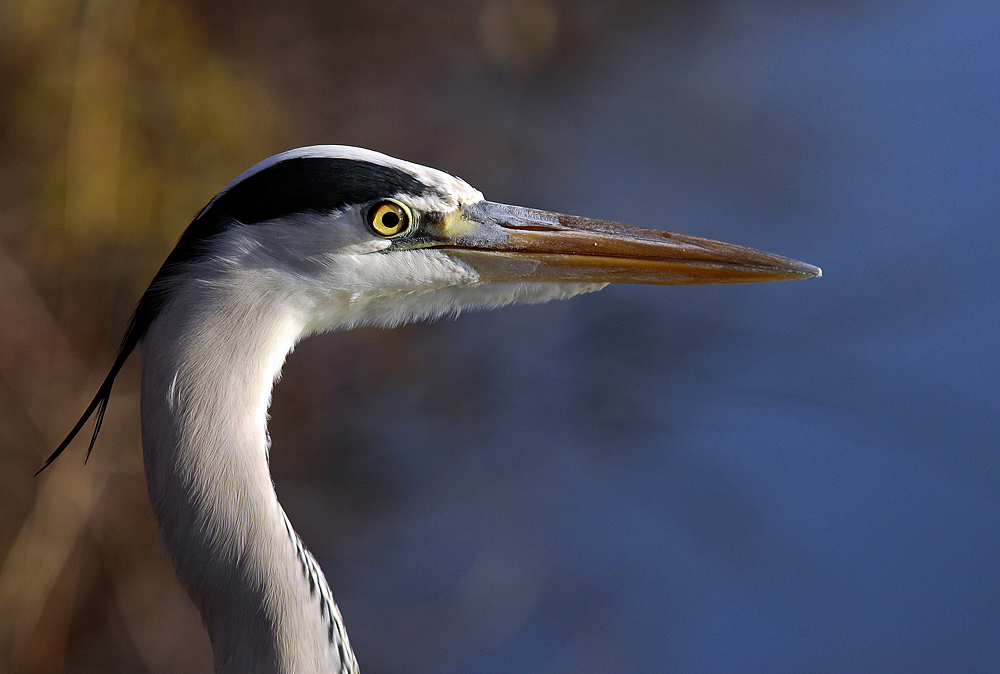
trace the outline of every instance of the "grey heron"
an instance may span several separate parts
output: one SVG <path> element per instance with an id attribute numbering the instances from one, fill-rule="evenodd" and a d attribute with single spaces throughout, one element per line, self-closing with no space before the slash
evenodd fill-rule
<path id="1" fill-rule="evenodd" d="M 141 414 L 143 453 L 150 502 L 176 573 L 201 614 L 212 644 L 215 671 L 229 673 L 358 672 L 339 611 L 319 565 L 295 532 L 277 500 L 269 472 L 267 414 L 272 387 L 289 352 L 299 340 L 313 333 L 362 325 L 388 326 L 480 308 L 563 298 L 600 289 L 610 282 L 665 284 L 734 283 L 805 278 L 821 274 L 818 268 L 771 254 L 706 239 L 490 202 L 469 184 L 446 173 L 367 150 L 343 146 L 313 146 L 274 155 L 242 174 L 199 211 L 139 301 L 111 369 L 85 413 L 41 469 L 57 458 L 92 416 L 97 415 L 87 454 L 93 449 L 117 374 L 137 345 L 142 351 Z"/>

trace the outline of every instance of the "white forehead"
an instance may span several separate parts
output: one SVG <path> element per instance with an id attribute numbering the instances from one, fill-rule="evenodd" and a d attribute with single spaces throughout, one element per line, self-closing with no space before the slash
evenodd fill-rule
<path id="1" fill-rule="evenodd" d="M 402 160 L 374 151 L 358 147 L 338 145 L 313 145 L 294 149 L 274 155 L 260 162 L 241 174 L 224 188 L 203 210 L 207 210 L 219 197 L 235 185 L 255 174 L 285 160 L 303 158 L 329 158 L 355 160 L 398 169 L 408 173 L 434 191 L 448 196 L 444 199 L 433 197 L 425 197 L 428 206 L 444 206 L 453 208 L 459 204 L 469 204 L 483 200 L 483 194 L 461 179 L 439 170 Z"/>

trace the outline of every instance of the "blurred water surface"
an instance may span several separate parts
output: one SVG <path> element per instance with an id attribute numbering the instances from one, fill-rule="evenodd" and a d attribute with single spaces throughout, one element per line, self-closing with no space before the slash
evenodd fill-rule
<path id="1" fill-rule="evenodd" d="M 25 325 L 44 325 L 67 344 L 10 335 L 3 344 L 5 507 L 0 551 L 58 550 L 65 565 L 20 576 L 9 552 L 0 583 L 10 616 L 2 624 L 10 671 L 184 671 L 207 666 L 205 638 L 155 546 L 138 464 L 134 370 L 123 383 L 117 421 L 86 470 L 65 459 L 52 470 L 80 489 L 81 522 L 65 524 L 60 494 L 29 477 L 88 392 L 66 391 L 36 414 L 15 363 L 44 363 L 54 348 L 81 353 L 74 387 L 104 369 L 130 305 L 185 223 L 173 213 L 204 201 L 249 163 L 291 145 L 332 141 L 369 146 L 457 173 L 497 200 L 708 236 L 776 252 L 824 267 L 823 279 L 775 285 L 693 288 L 616 287 L 561 303 L 465 315 L 451 322 L 311 337 L 292 354 L 274 398 L 272 465 L 281 502 L 327 573 L 365 672 L 991 672 L 1000 669 L 998 625 L 1000 538 L 1000 364 L 995 341 L 1000 317 L 1000 9 L 993 1 L 565 3 L 537 1 L 474 3 L 136 3 L 136 32 L 150 9 L 205 54 L 182 70 L 166 47 L 138 61 L 175 75 L 140 77 L 130 56 L 122 128 L 146 128 L 147 198 L 139 199 L 150 233 L 66 235 L 65 229 L 130 219 L 125 196 L 114 211 L 45 219 L 74 195 L 66 171 L 44 168 L 52 153 L 74 166 L 72 152 L 12 132 L 25 127 L 24 113 L 5 108 L 3 244 L 44 303 L 41 313 L 10 309 Z M 17 97 L 30 101 L 37 63 L 24 38 L 3 63 Z M 225 81 L 237 112 L 198 112 L 216 81 Z M 31 621 L 17 585 L 46 587 Z"/>

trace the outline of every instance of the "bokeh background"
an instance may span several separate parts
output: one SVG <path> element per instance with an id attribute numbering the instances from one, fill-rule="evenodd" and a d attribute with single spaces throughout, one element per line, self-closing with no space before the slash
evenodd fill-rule
<path id="1" fill-rule="evenodd" d="M 365 673 L 1000 672 L 1000 360 L 1000 6 L 993 0 L 598 0 L 373 1 L 278 0 L 2 0 L 0 21 L 0 672 L 210 672 L 208 640 L 157 543 L 142 476 L 135 362 L 120 377 L 101 439 L 87 467 L 81 441 L 38 479 L 31 475 L 76 419 L 102 379 L 135 301 L 195 212 L 234 176 L 271 153 L 314 142 L 362 145 L 459 174 L 496 200 L 730 240 L 823 266 L 820 280 L 770 285 L 696 288 L 616 287 L 561 303 L 465 315 L 454 321 L 311 337 L 292 355 L 274 397 L 272 469 L 284 508 L 325 569 Z"/>

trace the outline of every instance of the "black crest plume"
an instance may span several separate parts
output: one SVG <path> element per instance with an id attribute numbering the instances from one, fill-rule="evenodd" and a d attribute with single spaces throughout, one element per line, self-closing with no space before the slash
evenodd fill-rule
<path id="1" fill-rule="evenodd" d="M 112 367 L 85 412 L 66 437 L 35 474 L 39 474 L 62 454 L 92 416 L 96 415 L 96 422 L 86 456 L 89 460 L 103 422 L 115 380 L 128 358 L 145 335 L 150 325 L 169 300 L 171 282 L 179 270 L 210 255 L 210 241 L 232 227 L 251 225 L 303 213 L 332 213 L 353 204 L 362 204 L 379 199 L 403 194 L 422 196 L 433 191 L 413 175 L 398 168 L 342 157 L 305 156 L 285 159 L 247 176 L 218 195 L 193 221 L 184 232 L 136 306 Z"/>

